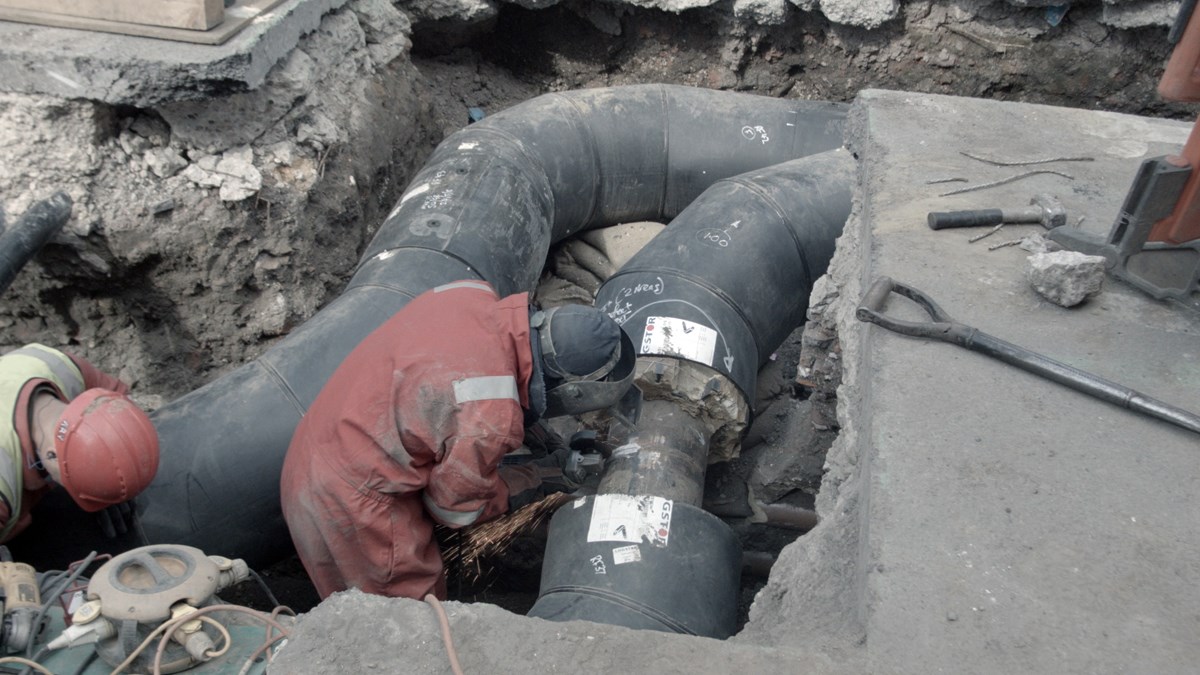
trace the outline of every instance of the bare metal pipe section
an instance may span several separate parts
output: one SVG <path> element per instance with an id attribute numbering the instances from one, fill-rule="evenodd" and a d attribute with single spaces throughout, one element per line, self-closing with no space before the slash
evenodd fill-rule
<path id="1" fill-rule="evenodd" d="M 686 412 L 676 403 L 665 400 L 650 400 L 643 404 L 636 432 L 622 445 L 614 451 L 606 466 L 598 488 L 598 494 L 653 495 L 698 507 L 702 504 L 710 434 L 702 422 Z"/>

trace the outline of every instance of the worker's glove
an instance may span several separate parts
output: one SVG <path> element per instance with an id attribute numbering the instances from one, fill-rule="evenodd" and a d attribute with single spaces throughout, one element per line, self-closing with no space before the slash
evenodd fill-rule
<path id="1" fill-rule="evenodd" d="M 559 434 L 547 426 L 540 421 L 525 429 L 524 444 L 536 458 L 543 458 L 562 448 L 567 448 L 567 444 Z"/>
<path id="2" fill-rule="evenodd" d="M 578 452 L 564 445 L 546 456 L 535 460 L 531 463 L 539 468 L 539 474 L 546 489 L 545 494 L 556 492 L 572 492 L 579 488 L 585 476 L 578 470 Z"/>
<path id="3" fill-rule="evenodd" d="M 508 506 L 510 513 L 524 506 L 538 501 L 551 494 L 562 492 L 572 492 L 579 488 L 579 482 L 573 480 L 564 470 L 570 471 L 570 467 L 575 464 L 572 460 L 572 454 L 577 452 L 567 447 L 563 447 L 546 456 L 517 465 L 502 465 L 498 470 L 501 478 L 508 488 L 509 494 Z"/>

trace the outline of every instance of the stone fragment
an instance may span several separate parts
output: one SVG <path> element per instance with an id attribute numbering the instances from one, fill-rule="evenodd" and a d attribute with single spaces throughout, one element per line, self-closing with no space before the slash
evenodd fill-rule
<path id="1" fill-rule="evenodd" d="M 188 166 L 188 162 L 175 150 L 168 148 L 156 147 L 147 151 L 144 158 L 147 168 L 156 176 L 160 178 L 167 178 L 177 173 Z"/>
<path id="2" fill-rule="evenodd" d="M 216 172 L 222 176 L 219 195 L 223 201 L 240 201 L 256 194 L 262 188 L 262 176 L 253 163 L 253 149 L 248 146 L 242 146 L 225 152 L 216 167 Z"/>
<path id="3" fill-rule="evenodd" d="M 247 326 L 253 331 L 263 336 L 270 337 L 281 335 L 286 328 L 289 311 L 287 299 L 279 289 L 272 288 L 263 292 L 254 302 L 251 306 L 251 317 Z"/>
<path id="4" fill-rule="evenodd" d="M 1034 254 L 1052 252 L 1062 250 L 1062 247 L 1056 242 L 1045 237 L 1045 235 L 1040 233 L 1036 233 L 1028 236 L 1023 237 L 1018 245 L 1021 249 Z"/>
<path id="5" fill-rule="evenodd" d="M 1032 286 L 1039 294 L 1058 305 L 1065 307 L 1073 307 L 1101 291 L 1105 273 L 1105 259 L 1100 256 L 1091 256 L 1073 251 L 1059 251 L 1046 253 L 1038 253 L 1028 257 L 1029 265 L 1027 276 Z"/>
<path id="6" fill-rule="evenodd" d="M 125 130 L 120 133 L 117 139 L 118 144 L 125 153 L 131 157 L 137 157 L 147 150 L 152 146 L 151 141 L 140 135 L 129 130 Z"/>
<path id="7" fill-rule="evenodd" d="M 835 23 L 871 29 L 877 28 L 897 16 L 899 9 L 899 0 L 789 0 L 795 5 L 806 12 L 818 7 L 828 20 Z"/>
<path id="8" fill-rule="evenodd" d="M 129 130 L 151 142 L 154 147 L 164 147 L 170 142 L 170 129 L 164 121 L 158 118 L 147 115 L 139 115 L 130 125 Z"/>
<path id="9" fill-rule="evenodd" d="M 734 0 L 733 5 L 734 16 L 740 20 L 762 25 L 778 25 L 784 23 L 787 17 L 788 7 L 785 0 Z"/>

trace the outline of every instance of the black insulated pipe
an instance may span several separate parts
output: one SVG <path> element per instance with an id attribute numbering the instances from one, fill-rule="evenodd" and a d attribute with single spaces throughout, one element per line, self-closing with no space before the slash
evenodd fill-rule
<path id="1" fill-rule="evenodd" d="M 5 230 L 2 225 L 2 216 L 0 216 L 0 256 L 0 293 L 6 291 L 19 272 L 64 225 L 69 220 L 73 204 L 72 199 L 64 192 L 58 192 L 47 199 L 37 202 L 30 206 L 10 229 Z"/>
<path id="2" fill-rule="evenodd" d="M 605 282 L 597 294 L 595 304 L 620 322 L 643 354 L 658 354 L 691 360 L 712 368 L 732 379 L 748 400 L 753 402 L 757 370 L 803 318 L 814 282 L 825 272 L 850 210 L 856 163 L 846 150 L 838 150 L 784 163 L 718 182 L 677 217 L 659 236 Z"/>
<path id="3" fill-rule="evenodd" d="M 856 164 L 848 152 L 839 149 L 720 181 L 702 194 L 600 289 L 595 303 L 619 321 L 639 346 L 638 383 L 648 400 L 630 440 L 613 451 L 595 497 L 558 510 L 551 521 L 539 596 L 529 615 L 552 620 L 582 620 L 720 638 L 731 635 L 736 626 L 736 610 L 742 558 L 737 536 L 719 519 L 701 509 L 705 468 L 723 423 L 742 429 L 748 419 L 731 419 L 728 412 L 747 409 L 730 404 L 720 382 L 727 376 L 747 400 L 752 400 L 757 367 L 803 319 L 813 283 L 826 270 L 851 208 Z M 663 357 L 686 362 L 676 373 L 662 367 Z"/>
<path id="4" fill-rule="evenodd" d="M 247 560 L 255 568 L 280 560 L 292 550 L 279 505 L 279 474 L 294 428 L 338 364 L 357 343 L 421 292 L 453 280 L 476 278 L 491 282 L 502 295 L 533 290 L 551 243 L 588 228 L 641 218 L 671 218 L 712 183 L 732 175 L 840 146 L 845 105 L 794 101 L 669 85 L 642 85 L 544 95 L 490 116 L 445 138 L 417 175 L 369 245 L 344 293 L 256 360 L 156 410 L 151 416 L 159 433 L 162 453 L 157 477 L 137 501 L 138 523 L 123 540 L 104 541 L 67 501 L 54 513 L 39 507 L 39 527 L 13 546 L 23 560 L 59 567 L 89 550 L 117 551 L 151 543 L 176 543 Z M 71 549 L 53 558 L 47 552 Z"/>

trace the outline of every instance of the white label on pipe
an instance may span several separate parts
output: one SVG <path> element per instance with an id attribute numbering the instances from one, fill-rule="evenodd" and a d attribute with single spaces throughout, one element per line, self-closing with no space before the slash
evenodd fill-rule
<path id="1" fill-rule="evenodd" d="M 647 318 L 640 350 L 640 354 L 654 354 L 676 356 L 713 366 L 718 331 L 704 325 L 671 317 L 652 316 Z"/>
<path id="2" fill-rule="evenodd" d="M 587 537 L 587 542 L 617 541 L 637 544 L 644 542 L 663 548 L 668 545 L 673 504 L 671 500 L 650 496 L 610 495 L 595 496 Z"/>
<path id="3" fill-rule="evenodd" d="M 614 564 L 618 565 L 627 563 L 640 562 L 641 558 L 640 549 L 638 545 L 627 546 L 614 548 L 612 552 L 613 554 Z"/>

